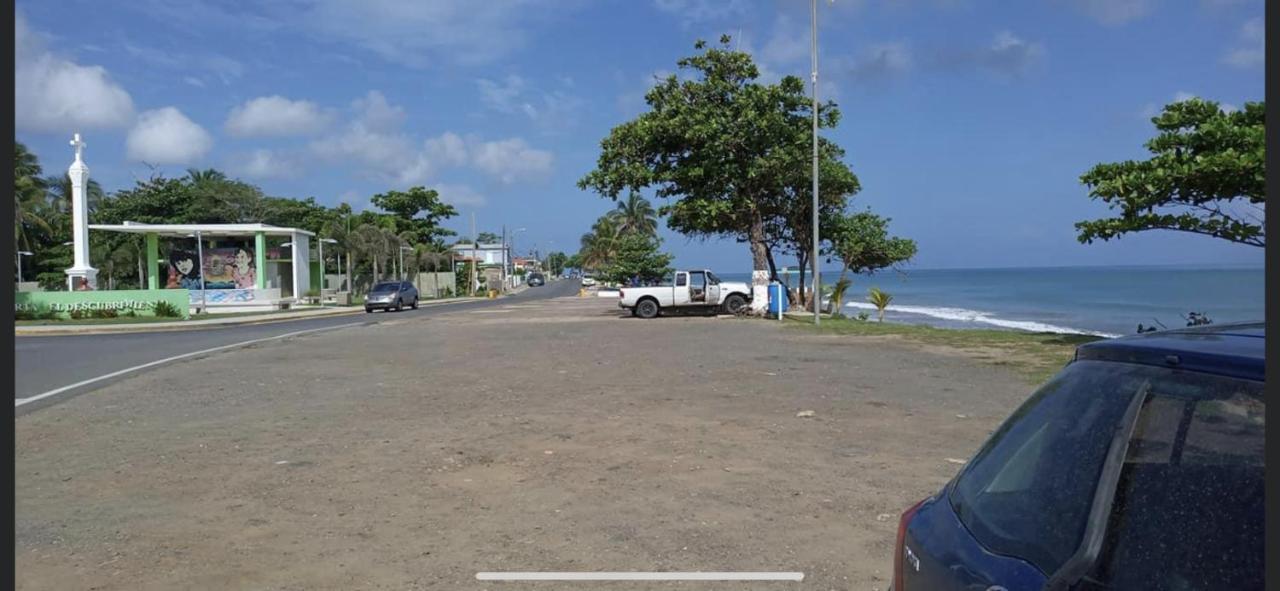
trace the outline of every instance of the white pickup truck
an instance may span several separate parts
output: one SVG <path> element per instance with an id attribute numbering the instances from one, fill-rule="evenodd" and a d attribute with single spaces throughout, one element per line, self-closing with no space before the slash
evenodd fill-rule
<path id="1" fill-rule="evenodd" d="M 619 296 L 619 307 L 630 310 L 635 317 L 652 318 L 667 310 L 693 311 L 698 310 L 715 313 L 721 312 L 735 314 L 743 311 L 750 301 L 752 290 L 746 282 L 724 282 L 709 270 L 678 271 L 664 280 L 660 285 L 651 287 L 622 287 Z"/>

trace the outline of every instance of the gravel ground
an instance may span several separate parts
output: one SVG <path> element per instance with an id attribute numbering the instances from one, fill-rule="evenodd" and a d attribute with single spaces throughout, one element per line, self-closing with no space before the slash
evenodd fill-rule
<path id="1" fill-rule="evenodd" d="M 937 490 L 1030 389 L 1008 370 L 899 343 L 810 334 L 768 322 L 723 317 L 621 318 L 612 300 L 569 297 L 321 333 L 228 352 L 151 371 L 16 420 L 16 562 L 18 589 L 585 589 L 730 588 L 726 583 L 493 583 L 474 580 L 481 570 L 786 570 L 806 573 L 802 583 L 731 584 L 733 589 L 887 589 L 891 575 L 893 540 L 900 510 Z"/>

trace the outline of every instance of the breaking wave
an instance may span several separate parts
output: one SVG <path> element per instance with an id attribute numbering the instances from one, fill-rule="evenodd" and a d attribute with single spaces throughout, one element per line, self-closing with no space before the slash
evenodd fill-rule
<path id="1" fill-rule="evenodd" d="M 889 305 L 885 311 L 926 316 L 945 320 L 978 323 L 1004 328 L 1025 331 L 1064 334 L 1077 334 L 1115 338 L 1123 335 L 1060 326 L 1041 322 L 1003 319 L 984 312 L 960 308 L 934 307 L 902 305 Z M 875 306 L 862 302 L 846 302 L 845 307 L 861 309 L 876 310 Z"/>

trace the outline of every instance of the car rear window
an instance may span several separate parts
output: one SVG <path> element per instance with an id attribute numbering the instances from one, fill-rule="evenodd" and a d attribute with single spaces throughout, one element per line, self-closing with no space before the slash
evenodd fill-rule
<path id="1" fill-rule="evenodd" d="M 399 284 L 394 282 L 389 282 L 385 283 L 379 283 L 374 286 L 371 291 L 375 293 L 396 291 Z"/>
<path id="2" fill-rule="evenodd" d="M 1167 377 L 1155 381 L 1137 420 L 1117 489 L 1103 548 L 1090 576 L 1094 582 L 1116 589 L 1143 588 L 1194 590 L 1227 589 L 1261 589 L 1264 585 L 1264 474 L 1265 409 L 1261 383 L 1185 372 L 1168 372 Z"/>
<path id="3" fill-rule="evenodd" d="M 983 546 L 996 553 L 1023 558 L 1047 574 L 1053 573 L 1073 554 L 1081 541 L 1099 476 L 1116 426 L 1136 393 L 1151 381 L 1154 368 L 1105 362 L 1083 361 L 1071 364 L 1031 396 L 988 440 L 956 480 L 950 495 L 952 506 L 968 530 Z"/>

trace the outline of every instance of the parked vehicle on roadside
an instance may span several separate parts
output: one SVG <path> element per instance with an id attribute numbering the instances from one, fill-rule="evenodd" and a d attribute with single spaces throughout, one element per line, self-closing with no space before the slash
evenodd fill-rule
<path id="1" fill-rule="evenodd" d="M 750 303 L 751 289 L 745 282 L 724 282 L 709 270 L 676 271 L 672 276 L 663 280 L 660 285 L 651 287 L 622 287 L 619 296 L 619 307 L 630 310 L 635 317 L 654 318 L 665 310 L 720 312 L 738 314 Z"/>
<path id="2" fill-rule="evenodd" d="M 894 547 L 894 591 L 1159 589 L 1164 590 L 1260 589 L 1264 587 L 1264 325 L 1236 324 L 1169 330 L 1080 345 L 1073 361 L 1018 408 L 941 491 L 905 510 Z"/>
<path id="3" fill-rule="evenodd" d="M 589 275 L 583 275 L 581 279 L 581 285 L 584 287 L 590 287 L 596 285 L 596 281 L 595 278 Z"/>
<path id="4" fill-rule="evenodd" d="M 375 309 L 400 311 L 406 306 L 417 310 L 419 303 L 419 295 L 417 290 L 410 281 L 384 281 L 375 284 L 366 297 L 365 302 L 365 313 L 370 313 Z"/>
<path id="5" fill-rule="evenodd" d="M 526 280 L 527 286 L 534 287 L 541 286 L 545 284 L 545 278 L 541 273 L 537 272 L 531 272 Z"/>

